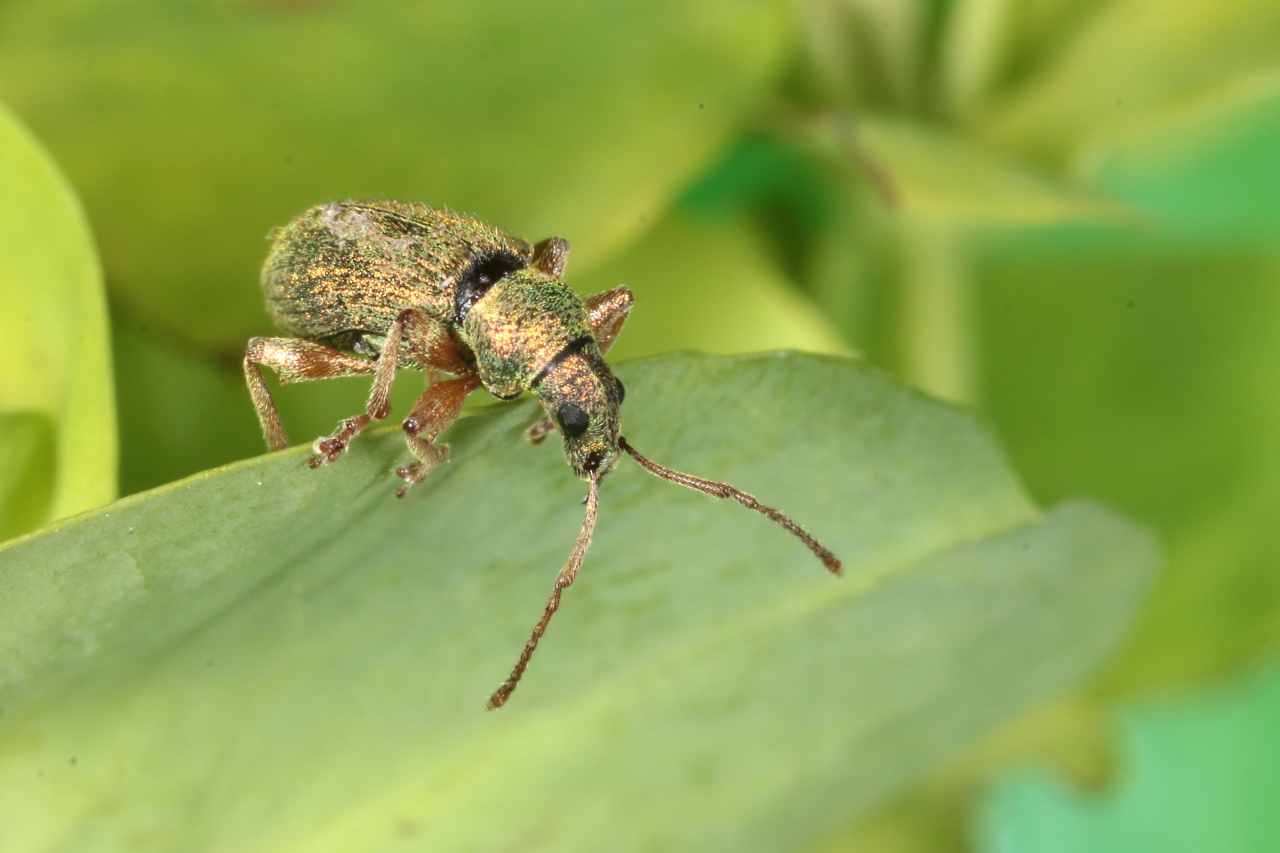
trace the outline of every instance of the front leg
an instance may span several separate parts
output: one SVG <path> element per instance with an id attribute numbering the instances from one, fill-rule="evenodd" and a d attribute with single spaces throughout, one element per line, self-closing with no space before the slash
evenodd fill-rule
<path id="1" fill-rule="evenodd" d="M 390 410 L 390 393 L 398 364 L 400 349 L 406 326 L 415 321 L 419 312 L 413 309 L 406 309 L 399 314 L 390 328 L 374 367 L 374 382 L 369 395 L 364 413 L 344 420 L 337 431 L 328 437 L 318 438 L 313 444 L 314 455 L 309 462 L 312 468 L 334 461 L 346 450 L 353 438 L 357 435 L 372 421 L 386 418 Z"/>
<path id="2" fill-rule="evenodd" d="M 525 432 L 525 436 L 528 441 L 535 445 L 541 444 L 546 438 L 550 434 L 556 430 L 554 422 L 548 417 L 543 417 L 538 421 L 531 425 Z"/>
<path id="3" fill-rule="evenodd" d="M 403 422 L 406 443 L 418 461 L 397 469 L 396 474 L 406 482 L 397 491 L 397 496 L 403 498 L 412 486 L 423 481 L 431 469 L 448 459 L 448 445 L 437 446 L 432 442 L 458 419 L 467 396 L 481 386 L 479 375 L 474 374 L 434 384 L 424 392 Z"/>
<path id="4" fill-rule="evenodd" d="M 634 296 L 627 285 L 620 285 L 610 290 L 589 296 L 583 301 L 588 313 L 588 320 L 594 337 L 602 353 L 607 353 L 617 338 L 629 314 L 634 302 Z"/>

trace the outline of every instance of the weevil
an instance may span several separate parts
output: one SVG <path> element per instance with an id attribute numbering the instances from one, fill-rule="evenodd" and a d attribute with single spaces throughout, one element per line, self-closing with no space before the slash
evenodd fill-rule
<path id="1" fill-rule="evenodd" d="M 729 498 L 775 521 L 803 541 L 833 574 L 841 574 L 841 561 L 789 517 L 728 484 L 671 470 L 643 456 L 622 436 L 620 412 L 625 390 L 604 359 L 626 320 L 635 299 L 625 285 L 582 299 L 563 283 L 570 243 L 556 236 L 534 245 L 479 220 L 419 204 L 390 201 L 349 201 L 313 207 L 276 233 L 260 278 L 268 309 L 278 327 L 294 337 L 252 338 L 243 363 L 249 390 L 271 451 L 289 446 L 261 367 L 273 369 L 282 384 L 357 375 L 374 377 L 364 412 L 341 422 L 334 433 L 314 441 L 311 468 L 335 461 L 369 423 L 388 417 L 390 390 L 398 367 L 424 371 L 433 379 L 401 423 L 413 461 L 397 470 L 400 498 L 448 458 L 448 446 L 436 440 L 459 416 L 467 395 L 482 387 L 503 401 L 531 391 L 545 415 L 525 433 L 535 444 L 559 430 L 569 467 L 588 484 L 584 522 L 570 556 L 558 575 L 545 608 L 510 675 L 487 700 L 491 711 L 503 705 L 519 683 L 566 590 L 577 578 L 595 527 L 601 483 L 625 452 L 651 474 L 717 498 Z"/>

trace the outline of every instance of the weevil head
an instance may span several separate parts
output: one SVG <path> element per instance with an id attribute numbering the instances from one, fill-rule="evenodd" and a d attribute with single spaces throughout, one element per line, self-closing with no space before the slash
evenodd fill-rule
<path id="1" fill-rule="evenodd" d="M 610 370 L 592 339 L 575 352 L 560 360 L 532 388 L 563 438 L 566 459 L 576 475 L 585 480 L 601 478 L 614 469 L 621 454 L 619 445 L 620 407 L 623 397 L 623 387 Z"/>

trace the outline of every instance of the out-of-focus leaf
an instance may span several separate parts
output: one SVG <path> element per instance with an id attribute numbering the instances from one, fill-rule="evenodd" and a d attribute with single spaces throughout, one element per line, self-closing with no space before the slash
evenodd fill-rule
<path id="1" fill-rule="evenodd" d="M 958 116 L 972 111 L 986 95 L 999 71 L 1013 7 L 1017 5 L 1006 0 L 956 0 L 947 10 L 945 30 L 940 44 L 939 99 L 946 115 Z"/>
<path id="2" fill-rule="evenodd" d="M 4 203 L 0 207 L 0 416 L 12 417 L 0 433 L 0 455 L 21 468 L 2 475 L 18 501 L 26 493 L 32 502 L 0 520 L 0 533 L 15 534 L 54 518 L 69 515 L 109 501 L 115 494 L 116 440 L 110 358 L 100 273 L 90 234 L 74 196 L 45 153 L 7 111 L 0 107 L 0 182 Z"/>
<path id="3" fill-rule="evenodd" d="M 1266 249 L 1179 247 L 1167 241 L 1084 241 L 1004 252 L 985 269 L 980 320 L 987 340 L 985 381 L 988 406 L 1032 490 L 1046 501 L 1083 491 L 1098 494 L 1156 525 L 1169 548 L 1170 565 L 1141 624 L 1135 641 L 1112 675 L 1111 688 L 1200 676 L 1241 660 L 1280 630 L 1280 537 L 1268 519 L 1280 516 L 1280 410 L 1275 393 L 1280 352 L 1280 258 Z"/>
<path id="4" fill-rule="evenodd" d="M 1146 217 L 1157 222 L 1166 233 L 1176 233 L 1180 241 L 1212 246 L 1275 245 L 1280 227 L 1280 99 L 1274 99 L 1255 110 L 1193 122 L 1158 140 L 1150 139 L 1118 151 L 1099 176 L 1099 183 L 1114 195 L 1141 209 Z"/>
<path id="5" fill-rule="evenodd" d="M 934 5 L 924 0 L 803 0 L 797 4 L 808 48 L 808 60 L 816 67 L 823 86 L 845 103 L 862 108 L 900 108 L 918 105 L 924 97 L 926 77 L 920 63 L 927 53 L 928 33 L 934 22 Z"/>
<path id="6" fill-rule="evenodd" d="M 238 464 L 132 498 L 0 551 L 0 802 L 7 850 L 371 850 L 425 848 L 792 850 L 811 843 L 875 805 L 999 720 L 1080 680 L 1114 647 L 1150 578 L 1155 556 L 1150 538 L 1101 507 L 1075 502 L 1042 516 L 1028 504 L 987 431 L 970 414 L 927 400 L 848 360 L 779 354 L 735 359 L 677 356 L 624 365 L 627 437 L 656 460 L 736 483 L 791 512 L 845 560 L 846 578 L 831 578 L 794 539 L 758 517 L 653 479 L 625 460 L 604 486 L 595 545 L 521 688 L 503 711 L 486 715 L 481 704 L 512 663 L 580 524 L 583 486 L 569 475 L 556 446 L 529 447 L 519 436 L 536 411 L 526 403 L 467 418 L 453 429 L 453 460 L 401 503 L 387 470 L 406 453 L 393 429 L 366 436 L 341 463 L 313 473 L 301 449 Z"/>
<path id="7" fill-rule="evenodd" d="M 1086 29 L 1101 10 L 1112 4 L 1115 0 L 1023 0 L 1023 2 L 1005 3 L 1003 20 L 999 21 L 1001 46 L 998 50 L 999 79 L 992 88 L 997 90 L 1030 77 L 1054 62 L 1062 45 L 1071 42 L 1081 30 Z"/>
<path id="8" fill-rule="evenodd" d="M 1078 785 L 1096 786 L 1112 777 L 1113 765 L 1111 744 L 1114 736 L 1111 718 L 1104 703 L 1075 696 L 1043 704 L 1017 720 L 1009 722 L 947 764 L 912 791 L 819 848 L 820 853 L 970 853 L 972 830 L 971 809 L 986 793 L 992 783 L 1012 769 L 1031 765 L 1050 766 Z"/>
<path id="9" fill-rule="evenodd" d="M 1272 329 L 1280 322 L 1280 306 L 1274 298 L 1280 267 L 1274 252 L 1277 114 L 1272 110 L 1247 125 L 1227 124 L 1203 135 L 1198 150 L 1176 141 L 1112 163 L 1101 181 L 1122 200 L 1141 211 L 1150 228 L 1138 233 L 1055 234 L 1003 244 L 974 269 L 979 280 L 990 278 L 973 310 L 985 398 L 1033 490 L 1045 500 L 1082 492 L 1100 493 L 1158 524 L 1171 552 L 1171 569 L 1158 586 L 1134 642 L 1089 698 L 1065 702 L 1012 727 L 829 848 L 878 853 L 969 849 L 969 806 L 988 779 L 1009 765 L 1046 764 L 1077 782 L 1096 784 L 1107 766 L 1106 708 L 1118 696 L 1159 683 L 1198 679 L 1249 659 L 1280 632 L 1280 592 L 1274 569 L 1280 554 L 1280 539 L 1271 533 L 1280 489 L 1274 440 L 1280 421 L 1275 399 L 1277 353 Z M 886 326 L 883 314 L 870 313 L 869 328 Z"/>
<path id="10" fill-rule="evenodd" d="M 402 197 L 474 213 L 534 240 L 558 233 L 574 241 L 579 268 L 608 255 L 640 231 L 759 103 L 790 39 L 789 4 L 778 0 L 630 3 L 565 0 L 520 4 L 491 0 L 463 3 L 317 3 L 126 0 L 111 3 L 53 0 L 0 6 L 0 90 L 46 139 L 79 187 L 101 239 L 111 284 L 137 317 L 199 343 L 233 353 L 249 335 L 268 329 L 256 285 L 268 233 L 313 204 L 341 197 Z"/>
<path id="11" fill-rule="evenodd" d="M 622 282 L 631 286 L 637 300 L 613 355 L 622 358 L 685 349 L 724 354 L 792 347 L 815 352 L 837 352 L 848 349 L 816 307 L 788 282 L 754 231 L 740 223 L 713 222 L 676 211 L 625 252 L 581 278 L 570 275 L 568 280 L 583 293 L 605 290 Z"/>
<path id="12" fill-rule="evenodd" d="M 41 412 L 0 412 L 0 540 L 8 539 L 35 528 L 48 519 L 53 489 L 52 473 L 55 469 L 55 431 L 50 416 Z"/>
<path id="13" fill-rule="evenodd" d="M 202 354 L 156 338 L 128 321 L 118 318 L 113 325 L 113 349 L 119 376 L 121 471 L 121 494 L 130 494 L 167 483 L 196 472 L 262 453 L 266 448 L 239 364 L 221 365 L 210 361 Z M 346 391 L 351 398 L 332 410 L 330 422 L 362 410 L 359 391 L 348 382 L 339 382 L 332 392 Z M 295 394 L 276 395 L 285 407 L 293 404 Z"/>
<path id="14" fill-rule="evenodd" d="M 1117 145 L 1136 136 L 1150 137 L 1162 127 L 1184 120 L 1189 113 L 1212 112 L 1228 105 L 1252 103 L 1280 91 L 1280 56 L 1277 52 L 1277 34 L 1280 30 L 1280 6 L 1270 0 L 1119 0 L 1103 5 L 1089 21 L 1051 52 L 1052 59 L 972 124 L 979 134 L 999 147 L 1084 171 L 1096 169 Z"/>
<path id="15" fill-rule="evenodd" d="M 868 150 L 890 178 L 899 208 L 906 213 L 949 217 L 962 223 L 1032 225 L 1069 221 L 1113 220 L 1123 213 L 1117 205 L 1097 195 L 1027 169 L 998 152 L 948 130 L 875 117 L 859 123 L 860 133 Z"/>
<path id="16" fill-rule="evenodd" d="M 1127 714 L 1123 724 L 1124 766 L 1113 791 L 1104 796 L 1067 789 L 1061 782 L 1030 772 L 1009 778 L 996 788 L 983 811 L 980 849 L 991 853 L 1033 850 L 1051 853 L 1197 853 L 1208 850 L 1235 853 L 1268 853 L 1280 834 L 1280 814 L 1275 807 L 1275 792 L 1280 789 L 1280 730 L 1280 672 L 1273 666 L 1229 688 L 1150 703 Z"/>

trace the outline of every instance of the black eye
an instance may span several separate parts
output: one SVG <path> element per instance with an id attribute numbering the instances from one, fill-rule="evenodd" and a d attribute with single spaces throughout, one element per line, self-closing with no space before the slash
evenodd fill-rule
<path id="1" fill-rule="evenodd" d="M 558 416 L 563 434 L 567 437 L 572 438 L 582 435 L 586 430 L 589 424 L 588 414 L 580 407 L 572 403 L 565 403 L 558 409 Z"/>
<path id="2" fill-rule="evenodd" d="M 625 388 L 622 382 L 615 377 L 615 381 L 617 386 L 617 392 L 618 402 L 619 406 L 624 400 L 625 396 Z"/>

